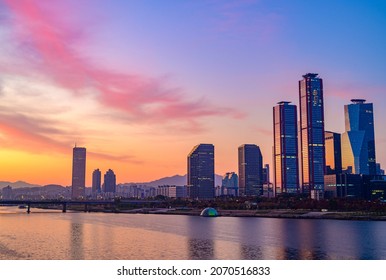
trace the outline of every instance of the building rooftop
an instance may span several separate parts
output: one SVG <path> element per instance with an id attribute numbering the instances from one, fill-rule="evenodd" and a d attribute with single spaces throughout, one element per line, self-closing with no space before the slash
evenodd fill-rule
<path id="1" fill-rule="evenodd" d="M 303 78 L 315 78 L 319 75 L 316 73 L 308 73 L 304 75 L 303 74 Z"/>
<path id="2" fill-rule="evenodd" d="M 286 105 L 292 103 L 291 101 L 281 101 L 276 104 L 280 105 Z"/>
<path id="3" fill-rule="evenodd" d="M 351 99 L 351 103 L 352 102 L 355 104 L 362 104 L 366 102 L 366 100 L 364 99 Z"/>

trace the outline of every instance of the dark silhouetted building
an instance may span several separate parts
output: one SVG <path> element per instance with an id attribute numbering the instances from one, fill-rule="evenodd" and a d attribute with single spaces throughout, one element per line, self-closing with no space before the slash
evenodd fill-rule
<path id="1" fill-rule="evenodd" d="M 318 199 L 323 196 L 324 190 L 325 156 L 324 125 L 324 113 L 323 90 L 323 84 L 322 79 L 318 77 L 318 74 L 309 73 L 303 76 L 303 80 L 299 81 L 300 115 L 300 145 L 301 179 L 302 191 L 311 195 L 312 198 Z"/>
<path id="2" fill-rule="evenodd" d="M 259 196 L 263 194 L 263 162 L 262 155 L 260 149 L 257 145 L 251 144 L 243 144 L 238 149 L 238 155 L 239 177 L 239 196 Z"/>
<path id="3" fill-rule="evenodd" d="M 363 181 L 363 187 L 365 195 L 365 199 L 370 200 L 380 200 L 386 202 L 386 176 L 380 175 L 362 175 Z"/>
<path id="4" fill-rule="evenodd" d="M 193 199 L 210 199 L 214 198 L 215 175 L 214 168 L 214 145 L 210 144 L 199 144 L 192 149 L 187 158 L 187 183 L 189 190 L 189 197 Z"/>
<path id="5" fill-rule="evenodd" d="M 234 172 L 228 172 L 223 176 L 222 183 L 222 188 L 224 189 L 222 194 L 225 195 L 223 194 L 234 196 L 238 196 L 238 175 Z"/>
<path id="6" fill-rule="evenodd" d="M 331 132 L 329 131 L 325 131 L 325 147 L 326 169 L 326 175 L 337 174 L 343 173 L 342 172 L 342 165 L 341 142 L 341 135 L 338 133 Z"/>
<path id="7" fill-rule="evenodd" d="M 270 184 L 270 168 L 269 164 L 265 164 L 263 168 L 263 184 Z"/>
<path id="8" fill-rule="evenodd" d="M 97 169 L 93 171 L 92 176 L 92 193 L 95 194 L 101 193 L 101 171 L 98 169 Z"/>
<path id="9" fill-rule="evenodd" d="M 362 176 L 358 174 L 332 174 L 330 175 L 325 175 L 325 198 L 330 198 L 335 197 L 344 198 L 348 197 L 359 198 L 364 198 L 364 188 L 362 178 Z"/>
<path id="10" fill-rule="evenodd" d="M 71 194 L 72 199 L 77 199 L 86 197 L 85 196 L 85 182 L 86 160 L 86 148 L 82 147 L 76 147 L 76 145 L 73 149 L 73 154 L 72 177 L 72 196 Z"/>
<path id="11" fill-rule="evenodd" d="M 290 102 L 279 102 L 278 105 L 273 108 L 274 148 L 274 185 L 276 194 L 286 193 L 293 194 L 299 193 L 298 145 L 297 120 L 297 109 L 295 105 L 291 105 Z"/>
<path id="12" fill-rule="evenodd" d="M 2 199 L 6 200 L 11 199 L 13 199 L 13 191 L 11 186 L 7 186 L 8 187 L 4 187 L 2 190 Z"/>
<path id="13" fill-rule="evenodd" d="M 364 103 L 367 101 L 363 99 L 352 99 L 352 104 L 345 105 L 344 109 L 345 113 L 345 131 L 342 136 L 342 155 L 343 169 L 352 169 L 352 173 L 356 174 L 375 175 L 376 173 L 376 166 L 375 143 L 374 128 L 373 105 L 372 103 Z"/>
<path id="14" fill-rule="evenodd" d="M 381 164 L 380 163 L 376 163 L 376 175 L 385 175 L 385 169 L 384 171 L 381 167 Z"/>
<path id="15" fill-rule="evenodd" d="M 103 187 L 104 187 L 103 191 L 106 193 L 115 193 L 116 191 L 116 176 L 113 171 L 113 170 L 110 169 L 105 173 L 104 178 L 104 182 Z"/>

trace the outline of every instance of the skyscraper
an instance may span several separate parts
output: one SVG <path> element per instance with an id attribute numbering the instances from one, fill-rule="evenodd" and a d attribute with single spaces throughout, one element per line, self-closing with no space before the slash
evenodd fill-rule
<path id="1" fill-rule="evenodd" d="M 190 192 L 189 197 L 195 199 L 210 199 L 214 198 L 214 187 L 215 183 L 214 176 L 215 176 L 214 169 L 214 145 L 210 144 L 199 144 L 192 149 L 187 158 L 187 183 Z"/>
<path id="2" fill-rule="evenodd" d="M 98 169 L 97 169 L 93 171 L 92 176 L 92 193 L 94 194 L 101 193 L 101 171 Z"/>
<path id="3" fill-rule="evenodd" d="M 263 168 L 263 184 L 268 184 L 272 183 L 270 181 L 270 168 L 269 164 L 265 164 Z"/>
<path id="4" fill-rule="evenodd" d="M 86 159 L 86 148 L 82 147 L 76 147 L 76 145 L 73 149 L 73 154 L 72 177 L 72 199 L 77 199 L 85 197 L 85 181 Z"/>
<path id="5" fill-rule="evenodd" d="M 289 102 L 280 102 L 273 109 L 274 137 L 274 180 L 275 194 L 286 193 L 294 194 L 299 192 L 299 181 L 298 158 L 298 143 L 297 120 L 297 107 Z"/>
<path id="6" fill-rule="evenodd" d="M 302 189 L 304 193 L 309 193 L 314 198 L 322 197 L 324 190 L 325 149 L 324 130 L 324 113 L 323 90 L 323 84 L 322 79 L 318 77 L 318 74 L 309 73 L 304 75 L 303 76 L 303 80 L 299 81 L 300 117 L 300 133 L 301 177 Z"/>
<path id="7" fill-rule="evenodd" d="M 251 144 L 243 144 L 238 149 L 238 154 L 239 176 L 239 196 L 259 196 L 263 194 L 263 162 L 262 155 L 260 149 L 257 145 Z"/>
<path id="8" fill-rule="evenodd" d="M 341 174 L 342 172 L 342 166 L 341 143 L 341 135 L 338 133 L 327 131 L 325 131 L 325 148 L 326 168 L 325 173 L 326 175 L 337 174 Z"/>
<path id="9" fill-rule="evenodd" d="M 352 168 L 352 173 L 356 174 L 375 175 L 376 171 L 375 139 L 374 130 L 373 103 L 364 103 L 367 101 L 363 99 L 352 99 L 352 104 L 345 105 L 344 109 L 345 113 L 345 131 L 342 135 L 342 154 L 343 168 L 348 169 Z"/>
<path id="10" fill-rule="evenodd" d="M 113 170 L 110 169 L 105 173 L 104 178 L 104 185 L 103 183 L 104 189 L 102 190 L 106 193 L 115 193 L 116 191 L 116 176 Z"/>
<path id="11" fill-rule="evenodd" d="M 238 175 L 234 172 L 228 172 L 223 176 L 222 183 L 222 187 L 226 189 L 227 195 L 239 196 L 238 195 Z"/>

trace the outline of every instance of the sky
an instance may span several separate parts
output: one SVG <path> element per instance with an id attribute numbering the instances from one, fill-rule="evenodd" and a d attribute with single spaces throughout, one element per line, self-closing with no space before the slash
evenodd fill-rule
<path id="1" fill-rule="evenodd" d="M 354 98 L 362 98 L 374 104 L 377 161 L 386 167 L 386 131 L 383 125 L 386 120 L 386 32 L 386 1 L 328 0 L 279 0 L 179 1 L 133 0 L 129 1 L 87 0 L 0 0 L 0 181 L 26 181 L 37 184 L 71 184 L 72 150 L 75 144 L 87 148 L 86 185 L 90 185 L 92 171 L 98 167 L 104 174 L 110 167 L 116 174 L 118 182 L 144 182 L 177 174 L 186 174 L 186 157 L 193 147 L 202 142 L 215 144 L 215 172 L 220 175 L 231 171 L 237 172 L 237 147 L 243 144 L 257 144 L 262 150 L 264 163 L 272 163 L 272 109 L 278 101 L 286 100 L 298 104 L 298 82 L 305 73 L 318 73 L 324 84 L 325 129 L 340 133 L 344 132 L 344 105 Z"/>

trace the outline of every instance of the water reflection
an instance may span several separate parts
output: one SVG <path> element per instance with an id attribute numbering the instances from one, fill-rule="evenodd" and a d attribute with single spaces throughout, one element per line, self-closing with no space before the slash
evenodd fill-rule
<path id="1" fill-rule="evenodd" d="M 262 247 L 257 246 L 242 244 L 240 244 L 240 259 L 251 260 L 259 260 L 263 259 L 263 252 L 261 248 Z"/>
<path id="2" fill-rule="evenodd" d="M 214 259 L 214 244 L 213 240 L 210 240 L 198 239 L 193 238 L 188 240 L 188 245 L 189 259 L 195 260 L 210 259 Z"/>
<path id="3" fill-rule="evenodd" d="M 204 259 L 214 259 L 215 252 L 214 251 L 214 242 L 212 230 L 212 222 L 217 218 L 193 217 L 189 217 L 187 220 L 187 226 L 189 230 L 189 234 L 187 243 L 189 259 L 195 260 Z"/>
<path id="4" fill-rule="evenodd" d="M 33 214 L 0 215 L 1 232 L 0 237 L 0 259 L 171 259 L 245 259 L 254 260 L 287 259 L 291 260 L 306 259 L 386 259 L 386 243 L 384 242 L 385 222 L 363 221 L 315 220 L 227 217 L 211 218 L 158 215 L 114 215 L 103 213 L 31 213 Z"/>
<path id="5" fill-rule="evenodd" d="M 73 222 L 70 226 L 70 251 L 71 259 L 79 260 L 84 259 L 84 255 L 83 250 L 84 252 L 83 245 L 83 224 Z"/>

